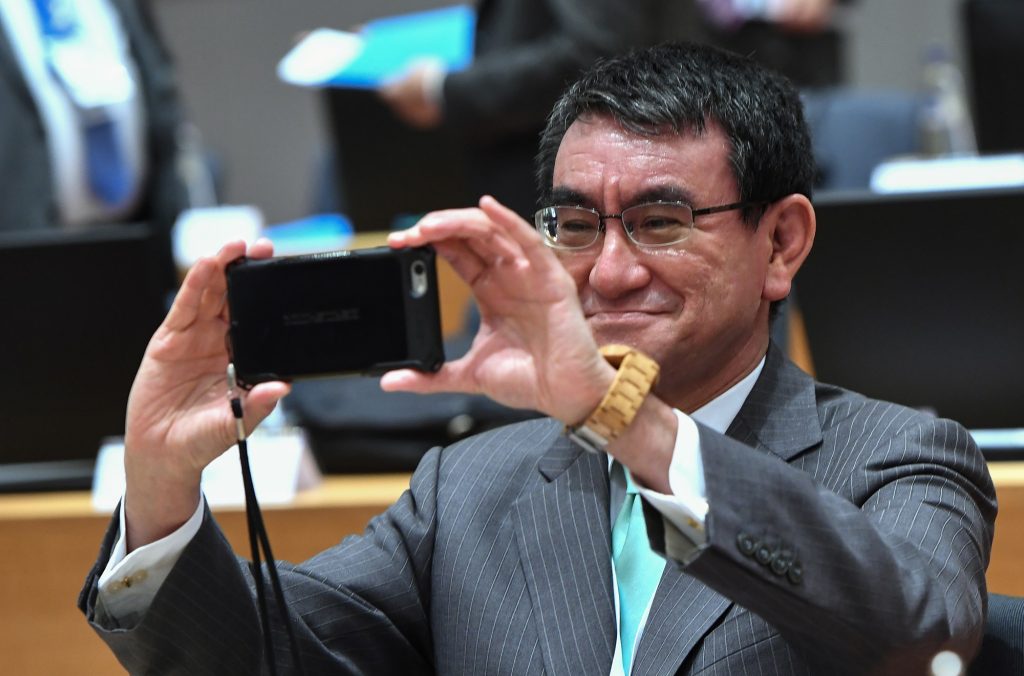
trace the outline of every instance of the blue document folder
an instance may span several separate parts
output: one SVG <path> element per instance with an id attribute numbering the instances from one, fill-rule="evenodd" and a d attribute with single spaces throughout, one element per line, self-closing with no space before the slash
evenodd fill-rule
<path id="1" fill-rule="evenodd" d="M 359 34 L 364 41 L 361 52 L 326 84 L 333 86 L 359 88 L 375 88 L 387 80 L 401 75 L 413 61 L 424 59 L 439 60 L 450 71 L 464 69 L 472 60 L 475 23 L 476 18 L 474 9 L 465 5 L 457 5 L 438 9 L 383 18 L 368 22 Z"/>

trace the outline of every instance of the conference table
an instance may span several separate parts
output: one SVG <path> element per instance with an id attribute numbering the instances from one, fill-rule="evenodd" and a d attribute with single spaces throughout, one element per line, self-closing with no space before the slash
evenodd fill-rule
<path id="1" fill-rule="evenodd" d="M 76 607 L 77 594 L 96 555 L 110 515 L 94 510 L 89 492 L 76 492 L 0 495 L 0 541 L 3 551 L 0 567 L 0 672 L 7 674 L 48 675 L 85 674 L 96 675 L 124 673 L 104 644 L 95 636 Z M 265 519 L 276 557 L 297 562 L 353 533 L 360 532 L 372 516 L 384 510 L 408 486 L 408 474 L 328 476 L 318 487 L 300 493 L 291 505 L 265 509 Z M 991 591 L 1024 596 L 1024 462 L 990 463 L 1000 503 L 995 542 L 988 578 Z M 236 551 L 244 556 L 248 549 L 244 511 L 237 508 L 215 510 L 218 520 Z"/>

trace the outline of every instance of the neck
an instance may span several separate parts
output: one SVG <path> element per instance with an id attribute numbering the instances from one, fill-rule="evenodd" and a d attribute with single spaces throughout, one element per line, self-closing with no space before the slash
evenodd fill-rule
<path id="1" fill-rule="evenodd" d="M 692 413 L 726 392 L 753 371 L 766 354 L 768 346 L 768 335 L 767 330 L 762 334 L 755 335 L 739 349 L 728 354 L 723 350 L 719 351 L 720 359 L 706 359 L 699 369 L 691 369 L 692 365 L 684 365 L 681 370 L 688 370 L 686 374 L 662 373 L 669 376 L 661 381 L 655 391 L 659 398 L 675 408 L 688 414 Z"/>

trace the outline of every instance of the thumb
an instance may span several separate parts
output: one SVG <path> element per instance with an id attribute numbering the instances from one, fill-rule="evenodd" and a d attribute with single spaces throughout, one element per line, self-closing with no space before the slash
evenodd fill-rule
<path id="1" fill-rule="evenodd" d="M 428 394 L 442 392 L 472 392 L 458 377 L 458 369 L 459 361 L 448 363 L 442 366 L 440 370 L 434 373 L 427 373 L 411 369 L 399 369 L 387 372 L 381 377 L 380 384 L 382 390 L 386 392 L 408 392 L 420 394 Z"/>
<path id="2" fill-rule="evenodd" d="M 256 385 L 247 393 L 244 403 L 244 420 L 247 433 L 249 433 L 272 412 L 279 401 L 290 392 L 291 388 L 289 384 L 282 382 L 269 382 Z"/>

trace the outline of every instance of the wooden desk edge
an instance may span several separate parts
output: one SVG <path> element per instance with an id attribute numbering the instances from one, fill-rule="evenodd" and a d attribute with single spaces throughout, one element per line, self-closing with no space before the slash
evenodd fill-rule
<path id="1" fill-rule="evenodd" d="M 410 475 L 405 473 L 390 474 L 331 475 L 324 478 L 321 484 L 311 489 L 298 493 L 294 502 L 287 505 L 266 505 L 266 510 L 366 506 L 386 507 L 395 501 L 409 485 Z M 94 509 L 89 491 L 62 492 L 0 495 L 0 521 L 12 520 L 106 516 L 106 512 Z M 989 468 L 999 493 L 1024 490 L 1024 461 L 990 463 Z M 219 507 L 213 511 L 241 511 L 245 507 L 239 506 Z"/>
<path id="2" fill-rule="evenodd" d="M 382 510 L 395 501 L 409 485 L 410 475 L 405 473 L 390 474 L 333 475 L 325 477 L 323 481 L 315 487 L 298 493 L 294 502 L 284 505 L 264 505 L 265 510 L 366 506 L 378 507 Z M 94 509 L 89 491 L 18 494 L 0 496 L 0 521 L 58 518 L 91 518 L 108 515 L 106 511 Z M 216 507 L 215 512 L 244 511 L 244 505 Z"/>

